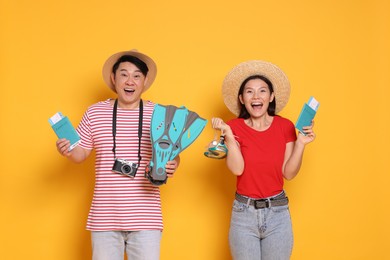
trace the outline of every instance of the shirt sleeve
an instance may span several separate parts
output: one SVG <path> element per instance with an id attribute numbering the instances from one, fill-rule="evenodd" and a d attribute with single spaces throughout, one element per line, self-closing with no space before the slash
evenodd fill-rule
<path id="1" fill-rule="evenodd" d="M 293 123 L 289 120 L 287 119 L 285 119 L 285 128 L 284 126 L 285 132 L 285 137 L 286 143 L 293 142 L 295 142 L 297 138 L 295 127 Z"/>
<path id="2" fill-rule="evenodd" d="M 232 119 L 225 124 L 229 125 L 234 136 L 234 140 L 235 138 L 236 142 L 238 142 L 240 146 L 242 145 L 241 141 L 239 137 L 239 135 L 237 131 L 239 128 L 239 119 L 237 118 L 234 119 Z"/>
<path id="3" fill-rule="evenodd" d="M 92 137 L 91 124 L 88 113 L 88 109 L 84 114 L 77 128 L 77 131 L 79 135 L 81 140 L 80 145 L 82 148 L 90 150 L 93 149 L 93 141 Z"/>

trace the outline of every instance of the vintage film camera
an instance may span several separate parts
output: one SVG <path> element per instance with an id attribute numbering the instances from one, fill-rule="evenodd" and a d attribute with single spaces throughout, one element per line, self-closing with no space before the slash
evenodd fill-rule
<path id="1" fill-rule="evenodd" d="M 116 158 L 112 170 L 117 173 L 133 178 L 135 177 L 138 168 L 138 164 L 126 161 L 127 160 Z"/>

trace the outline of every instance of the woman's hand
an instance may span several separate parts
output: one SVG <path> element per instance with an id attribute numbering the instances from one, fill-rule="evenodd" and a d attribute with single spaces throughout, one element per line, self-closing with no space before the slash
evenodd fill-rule
<path id="1" fill-rule="evenodd" d="M 315 134 L 313 130 L 314 125 L 314 120 L 310 126 L 304 127 L 303 126 L 303 130 L 305 134 L 300 133 L 298 135 L 297 141 L 305 145 L 315 140 L 316 135 Z"/>
<path id="2" fill-rule="evenodd" d="M 218 118 L 216 117 L 211 119 L 212 128 L 215 129 L 220 130 L 222 135 L 224 135 L 225 132 L 231 129 L 230 128 L 221 118 Z"/>

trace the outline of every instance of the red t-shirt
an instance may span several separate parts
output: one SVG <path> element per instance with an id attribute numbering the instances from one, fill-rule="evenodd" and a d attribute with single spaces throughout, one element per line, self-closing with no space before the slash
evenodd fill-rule
<path id="1" fill-rule="evenodd" d="M 295 141 L 297 137 L 294 125 L 290 120 L 279 116 L 274 116 L 273 121 L 268 129 L 264 131 L 257 131 L 247 125 L 242 118 L 237 118 L 228 122 L 236 139 L 240 145 L 245 164 L 243 174 L 237 177 L 237 193 L 246 196 L 254 198 L 266 198 L 280 193 L 283 189 L 284 182 L 282 170 L 286 146 L 287 143 Z"/>

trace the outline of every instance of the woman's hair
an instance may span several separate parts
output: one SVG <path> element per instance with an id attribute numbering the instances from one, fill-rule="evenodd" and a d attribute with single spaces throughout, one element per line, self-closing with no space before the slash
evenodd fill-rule
<path id="1" fill-rule="evenodd" d="M 250 117 L 250 115 L 247 110 L 244 104 L 240 103 L 239 96 L 243 94 L 244 88 L 248 81 L 255 79 L 259 79 L 265 82 L 267 85 L 269 89 L 271 94 L 274 92 L 272 82 L 267 78 L 261 75 L 254 75 L 245 79 L 242 83 L 239 90 L 237 100 L 238 98 L 238 102 L 241 106 L 240 111 L 238 118 L 241 118 L 246 119 Z M 268 114 L 271 116 L 275 116 L 276 101 L 275 97 L 272 102 L 271 101 L 267 110 Z"/>
<path id="2" fill-rule="evenodd" d="M 125 62 L 129 62 L 133 64 L 140 70 L 142 74 L 146 77 L 147 74 L 149 69 L 148 68 L 146 64 L 140 59 L 134 56 L 128 55 L 122 55 L 113 66 L 112 71 L 115 74 L 120 64 L 121 63 Z"/>

